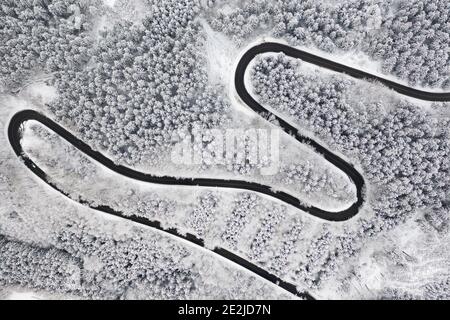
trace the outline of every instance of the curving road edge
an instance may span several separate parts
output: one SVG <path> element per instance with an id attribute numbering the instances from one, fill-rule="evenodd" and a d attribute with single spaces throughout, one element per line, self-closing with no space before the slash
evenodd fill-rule
<path id="1" fill-rule="evenodd" d="M 176 185 L 190 185 L 194 186 L 199 185 L 197 179 L 179 179 L 172 177 L 159 177 L 142 173 L 121 165 L 117 165 L 110 159 L 93 149 L 56 123 L 39 112 L 32 110 L 23 110 L 15 114 L 10 120 L 8 128 L 8 138 L 12 148 L 17 156 L 21 159 L 27 168 L 48 185 L 68 198 L 73 200 L 92 209 L 132 221 L 139 224 L 147 226 L 186 240 L 205 249 L 213 252 L 240 266 L 287 291 L 303 299 L 310 300 L 315 300 L 308 292 L 299 292 L 294 284 L 289 283 L 272 274 L 247 260 L 221 247 L 216 247 L 213 249 L 206 248 L 203 240 L 192 234 L 180 234 L 176 228 L 163 228 L 160 222 L 151 220 L 134 215 L 127 215 L 106 205 L 95 205 L 83 198 L 72 199 L 69 193 L 59 188 L 47 175 L 23 150 L 21 143 L 23 131 L 23 124 L 28 121 L 32 120 L 36 121 L 50 129 L 86 155 L 99 162 L 103 165 L 115 172 L 140 181 L 163 184 Z M 215 187 L 214 181 L 222 181 L 211 179 L 200 179 L 206 181 L 208 186 Z"/>
<path id="2" fill-rule="evenodd" d="M 259 54 L 271 52 L 282 52 L 288 56 L 338 72 L 345 73 L 355 78 L 377 80 L 392 89 L 402 94 L 419 99 L 431 101 L 450 101 L 450 93 L 434 93 L 417 90 L 317 56 L 279 43 L 264 43 L 251 48 L 243 55 L 238 64 L 235 75 L 235 87 L 241 99 L 253 110 L 261 115 L 272 114 L 278 121 L 284 131 L 294 136 L 299 142 L 309 144 L 328 161 L 347 174 L 355 184 L 357 191 L 357 201 L 348 208 L 339 212 L 330 212 L 314 207 L 303 206 L 298 199 L 286 193 L 273 191 L 269 186 L 238 180 L 226 180 L 197 178 L 193 179 L 151 175 L 117 164 L 99 152 L 94 150 L 62 127 L 42 114 L 33 110 L 24 110 L 17 113 L 11 118 L 8 128 L 8 139 L 15 153 L 33 173 L 57 191 L 70 198 L 68 193 L 60 189 L 48 179 L 46 173 L 40 168 L 24 153 L 21 143 L 24 123 L 30 120 L 36 121 L 53 131 L 86 155 L 113 171 L 117 173 L 136 180 L 158 184 L 213 187 L 241 189 L 262 193 L 278 199 L 312 215 L 330 221 L 345 221 L 357 214 L 363 202 L 364 179 L 360 173 L 350 164 L 310 138 L 301 135 L 296 128 L 263 107 L 249 93 L 244 84 L 245 73 L 251 61 Z M 295 295 L 305 299 L 314 299 L 308 292 L 298 292 L 296 286 L 283 280 L 239 256 L 225 249 L 217 247 L 211 251 L 239 265 Z M 153 221 L 137 216 L 126 216 L 122 213 L 106 205 L 97 206 L 84 199 L 76 199 L 76 201 L 93 209 L 99 211 L 133 221 L 162 231 L 173 235 L 205 248 L 203 240 L 191 234 L 181 234 L 174 228 L 163 229 L 159 221 Z"/>

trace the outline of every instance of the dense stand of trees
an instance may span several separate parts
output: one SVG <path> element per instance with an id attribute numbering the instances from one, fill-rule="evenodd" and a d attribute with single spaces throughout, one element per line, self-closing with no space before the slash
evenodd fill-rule
<path id="1" fill-rule="evenodd" d="M 337 237 L 327 232 L 314 236 L 307 259 L 301 263 L 297 271 L 300 281 L 307 281 L 310 286 L 319 286 L 340 264 L 346 257 L 353 256 L 359 249 L 361 239 L 378 233 L 382 230 L 391 228 L 419 209 L 429 210 L 424 219 L 439 232 L 448 229 L 448 195 L 450 191 L 450 162 L 448 156 L 450 151 L 448 121 L 445 117 L 435 117 L 417 106 L 405 101 L 394 102 L 388 111 L 376 102 L 361 108 L 350 99 L 352 82 L 342 76 L 326 75 L 310 72 L 303 73 L 299 71 L 299 64 L 281 54 L 273 56 L 260 57 L 250 73 L 255 93 L 263 103 L 278 110 L 345 153 L 354 155 L 361 165 L 365 176 L 374 193 L 370 204 L 375 213 L 375 217 L 359 219 L 360 229 Z"/>
<path id="2" fill-rule="evenodd" d="M 216 15 L 211 18 L 211 23 L 214 28 L 223 32 L 232 37 L 240 44 L 260 31 L 272 33 L 274 36 L 286 38 L 295 45 L 308 44 L 313 44 L 322 49 L 331 52 L 337 49 L 351 49 L 360 45 L 367 32 L 380 26 L 382 13 L 386 12 L 389 6 L 385 1 L 377 0 L 354 0 L 344 1 L 332 6 L 323 1 L 306 0 L 298 1 L 280 0 L 276 1 L 264 0 L 258 0 L 245 3 L 232 9 L 218 10 Z"/>
<path id="3" fill-rule="evenodd" d="M 330 141 L 341 149 L 356 154 L 370 183 L 381 186 L 375 208 L 379 214 L 391 219 L 398 218 L 419 208 L 442 206 L 450 189 L 449 133 L 446 119 L 436 119 L 412 104 L 400 101 L 389 113 L 382 112 L 379 105 L 370 106 L 365 110 L 356 110 L 346 99 L 351 82 L 344 80 L 338 76 L 320 76 L 316 74 L 302 74 L 296 71 L 297 65 L 281 54 L 273 57 L 261 58 L 252 71 L 252 78 L 255 92 L 263 102 L 291 116 L 297 121 L 308 126 L 310 130 Z"/>
<path id="4" fill-rule="evenodd" d="M 282 53 L 268 58 L 259 59 L 252 71 L 252 84 L 256 95 L 260 97 L 261 101 L 276 108 L 287 116 L 300 120 L 307 125 L 312 127 L 322 135 L 331 135 L 333 139 L 344 145 L 348 148 L 352 148 L 355 143 L 352 139 L 359 133 L 354 125 L 357 116 L 351 108 L 342 101 L 346 93 L 353 83 L 349 80 L 334 75 L 321 82 L 319 75 L 312 73 L 306 73 L 302 74 L 296 71 L 300 64 L 298 61 L 285 57 Z"/>
<path id="5" fill-rule="evenodd" d="M 384 72 L 396 75 L 412 84 L 417 85 L 448 88 L 450 84 L 450 71 L 448 67 L 450 60 L 450 50 L 447 44 L 450 40 L 448 30 L 450 26 L 450 3 L 445 0 L 403 0 L 398 2 L 375 0 L 348 0 L 331 5 L 321 1 L 309 0 L 296 1 L 282 0 L 277 1 L 257 0 L 237 7 L 232 10 L 218 10 L 216 15 L 211 18 L 211 23 L 214 28 L 234 38 L 238 44 L 245 44 L 245 40 L 259 33 L 270 33 L 274 36 L 286 39 L 294 45 L 313 45 L 324 51 L 331 52 L 346 51 L 355 49 L 366 53 L 381 62 Z"/>
<path id="6" fill-rule="evenodd" d="M 140 162 L 157 163 L 160 152 L 169 146 L 177 130 L 214 127 L 224 122 L 227 105 L 221 97 L 220 93 L 208 86 L 204 59 L 200 53 L 202 38 L 200 27 L 194 19 L 200 10 L 195 1 L 166 1 L 152 10 L 152 14 L 145 17 L 141 24 L 133 24 L 127 21 L 121 21 L 115 24 L 112 29 L 102 33 L 91 53 L 92 58 L 87 69 L 73 74 L 65 74 L 55 82 L 61 91 L 61 99 L 52 104 L 51 110 L 63 119 L 74 119 L 78 129 L 87 140 L 109 151 L 121 161 L 131 164 Z"/>
<path id="7" fill-rule="evenodd" d="M 2 29 L 0 51 L 4 59 L 0 62 L 2 83 L 12 90 L 18 89 L 35 74 L 52 74 L 49 83 L 57 88 L 59 97 L 48 106 L 57 119 L 71 126 L 87 141 L 98 148 L 105 149 L 119 161 L 130 164 L 144 161 L 150 164 L 158 162 L 163 150 L 168 147 L 177 131 L 183 129 L 216 127 L 225 121 L 228 106 L 219 92 L 208 85 L 204 57 L 201 53 L 203 34 L 199 23 L 194 20 L 200 10 L 200 2 L 195 0 L 167 0 L 154 7 L 139 24 L 119 19 L 110 26 L 95 33 L 93 28 L 94 18 L 98 19 L 102 9 L 97 0 L 84 0 L 80 2 L 69 0 L 39 0 L 35 1 L 8 1 L 0 7 L 0 16 L 5 19 L 6 28 Z"/>
<path id="8" fill-rule="evenodd" d="M 195 276 L 192 271 L 173 262 L 172 258 L 142 239 L 133 239 L 118 241 L 102 236 L 97 236 L 76 230 L 67 230 L 57 236 L 55 247 L 45 248 L 0 237 L 0 284 L 10 286 L 22 285 L 32 289 L 40 289 L 54 292 L 67 293 L 83 297 L 98 299 L 112 299 L 135 298 L 133 291 L 138 288 L 147 293 L 147 297 L 171 299 L 185 297 L 193 290 Z"/>
<path id="9" fill-rule="evenodd" d="M 89 33 L 92 28 L 93 18 L 100 1 L 92 0 L 37 0 L 33 1 L 29 0 L 16 1 L 12 0 L 5 0 L 0 7 L 0 16 L 2 20 L 2 27 L 0 33 L 0 54 L 2 58 L 0 62 L 0 82 L 7 91 L 16 91 L 38 73 L 51 73 L 85 65 L 89 59 L 88 48 L 93 44 Z"/>
<path id="10" fill-rule="evenodd" d="M 144 239 L 139 236 L 132 236 L 122 240 L 115 240 L 102 235 L 94 234 L 89 230 L 81 228 L 81 224 L 70 227 L 55 236 L 55 246 L 66 251 L 73 256 L 80 258 L 93 257 L 94 261 L 88 260 L 88 266 L 85 261 L 81 294 L 93 297 L 119 299 L 138 286 L 143 286 L 150 296 L 168 299 L 186 297 L 193 289 L 195 276 L 192 271 L 181 265 L 173 262 L 180 253 L 178 248 L 172 247 L 172 255 L 164 254 L 164 249 L 151 241 Z"/>
<path id="11" fill-rule="evenodd" d="M 63 290 L 74 290 L 79 286 L 80 276 L 81 261 L 71 256 L 66 252 L 53 248 L 43 248 L 32 246 L 19 242 L 10 240 L 0 235 L 0 285 L 7 286 L 16 285 L 48 290 L 57 292 Z"/>
<path id="12" fill-rule="evenodd" d="M 450 2 L 445 0 L 409 0 L 400 2 L 397 9 L 393 15 L 387 15 L 384 20 L 381 29 L 372 33 L 368 40 L 366 51 L 375 58 L 381 61 L 385 72 L 394 74 L 407 80 L 412 84 L 446 88 L 450 88 L 450 72 L 449 68 L 450 58 L 450 49 L 448 45 L 450 41 L 450 35 L 448 31 L 450 27 Z"/>

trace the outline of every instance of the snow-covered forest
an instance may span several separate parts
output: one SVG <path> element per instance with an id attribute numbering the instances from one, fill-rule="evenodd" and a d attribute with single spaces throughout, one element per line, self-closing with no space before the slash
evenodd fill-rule
<path id="1" fill-rule="evenodd" d="M 313 46 L 326 52 L 337 53 L 344 51 L 361 50 L 381 64 L 383 73 L 394 75 L 415 85 L 449 89 L 450 83 L 450 72 L 448 65 L 450 61 L 449 48 L 450 35 L 448 31 L 450 4 L 447 0 L 412 0 L 406 1 L 378 0 L 320 1 L 309 0 L 301 1 L 277 0 L 255 0 L 237 7 L 229 7 L 226 1 L 217 1 L 223 5 L 211 19 L 212 26 L 217 30 L 221 30 L 241 44 L 258 33 L 263 31 L 275 37 L 279 37 L 294 45 Z"/>
<path id="2" fill-rule="evenodd" d="M 353 94 L 351 88 L 354 84 L 343 76 L 320 76 L 316 74 L 301 73 L 302 69 L 287 58 L 279 55 L 258 61 L 252 71 L 254 91 L 264 103 L 284 113 L 288 114 L 297 122 L 305 126 L 311 131 L 327 140 L 345 153 L 354 154 L 363 168 L 366 177 L 374 187 L 380 189 L 372 205 L 377 214 L 389 217 L 385 223 L 395 223 L 397 219 L 418 209 L 446 207 L 450 186 L 449 137 L 450 139 L 449 118 L 438 118 L 424 111 L 418 106 L 406 101 L 393 102 L 388 106 L 383 106 L 378 103 L 367 104 L 362 107 L 349 100 L 348 96 Z"/>
<path id="3" fill-rule="evenodd" d="M 240 150 L 217 161 L 219 138 L 230 130 L 274 130 L 280 126 L 271 116 L 264 119 L 249 109 L 234 91 L 234 74 L 237 62 L 249 46 L 269 41 L 280 42 L 414 88 L 436 92 L 450 91 L 450 2 L 446 0 L 269 0 L 237 1 L 213 0 L 116 0 L 113 4 L 99 0 L 2 0 L 0 7 L 0 127 L 3 133 L 0 137 L 0 299 L 21 292 L 92 299 L 291 299 L 295 296 L 208 250 L 221 246 L 317 298 L 422 299 L 450 299 L 449 247 L 450 203 L 450 103 L 427 103 L 397 93 L 376 82 L 355 79 L 278 53 L 258 55 L 247 70 L 246 81 L 256 101 L 353 165 L 365 177 L 364 202 L 357 216 L 345 222 L 335 223 L 316 218 L 286 203 L 257 192 L 209 187 L 186 187 L 146 184 L 110 172 L 37 122 L 24 125 L 22 144 L 26 153 L 71 200 L 60 194 L 31 174 L 11 149 L 6 133 L 11 115 L 25 108 L 41 112 L 117 163 L 154 175 L 187 178 L 208 178 L 244 180 L 294 195 L 303 205 L 338 212 L 356 201 L 356 188 L 349 177 L 310 147 L 282 131 L 279 142 L 279 163 L 275 174 L 263 175 L 261 169 L 273 163 L 253 161 L 254 140 L 243 134 L 235 138 Z M 204 240 L 205 248 L 135 223 L 96 212 L 76 202 L 82 198 L 95 205 L 107 205 L 128 215 L 145 218 Z M 191 136 L 200 137 L 189 142 L 202 160 L 196 163 L 172 162 L 171 153 L 180 142 Z"/>

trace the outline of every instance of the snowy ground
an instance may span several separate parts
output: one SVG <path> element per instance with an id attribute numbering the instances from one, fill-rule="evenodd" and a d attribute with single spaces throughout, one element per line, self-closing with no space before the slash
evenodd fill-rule
<path id="1" fill-rule="evenodd" d="M 8 121 L 15 112 L 25 109 L 35 109 L 51 117 L 47 104 L 58 99 L 58 90 L 44 83 L 52 76 L 38 73 L 13 94 L 0 89 L 0 211 L 0 299 L 64 299 L 101 298 L 228 299 L 294 299 L 291 294 L 206 249 L 162 232 L 88 209 L 77 202 L 79 197 L 100 205 L 105 204 L 130 215 L 136 215 L 160 221 L 164 228 L 175 228 L 181 233 L 191 233 L 205 240 L 205 248 L 223 247 L 321 299 L 431 298 L 448 299 L 450 290 L 449 272 L 450 264 L 448 229 L 436 230 L 426 219 L 426 211 L 419 211 L 390 230 L 385 230 L 372 237 L 356 238 L 375 215 L 371 205 L 377 186 L 368 185 L 365 191 L 367 200 L 357 217 L 343 223 L 330 223 L 314 217 L 270 197 L 252 192 L 217 188 L 175 187 L 142 183 L 120 176 L 85 157 L 67 143 L 39 124 L 31 121 L 25 125 L 23 143 L 25 151 L 63 191 L 70 193 L 72 200 L 66 198 L 29 172 L 13 152 L 7 140 Z M 280 140 L 280 160 L 286 165 L 312 164 L 316 173 L 326 172 L 332 177 L 328 185 L 318 192 L 304 192 L 301 184 L 284 182 L 282 173 L 263 175 L 257 169 L 245 173 L 233 172 L 223 165 L 207 167 L 171 162 L 170 153 L 161 154 L 161 164 L 150 167 L 139 163 L 133 168 L 158 175 L 246 180 L 266 185 L 298 197 L 303 203 L 331 211 L 346 209 L 355 199 L 355 187 L 346 176 L 307 146 L 299 144 L 293 137 L 283 133 Z M 259 117 L 240 101 L 234 89 L 234 71 L 241 56 L 249 48 L 261 42 L 286 42 L 270 37 L 267 31 L 257 33 L 241 48 L 222 32 L 213 30 L 203 15 L 196 19 L 204 38 L 205 69 L 209 84 L 221 91 L 230 107 L 227 123 L 220 130 L 258 128 L 270 130 L 277 126 Z M 389 111 L 399 100 L 406 99 L 438 118 L 450 118 L 448 104 L 434 104 L 403 97 L 377 84 L 355 79 L 346 99 L 352 106 L 379 103 L 381 110 Z M 93 26 L 93 33 L 112 28 L 119 19 L 138 25 L 158 5 L 156 1 L 104 0 L 105 12 Z M 382 73 L 380 64 L 359 51 L 336 51 L 332 55 L 309 45 L 298 48 L 341 63 L 407 85 L 404 80 Z M 299 128 L 303 135 L 311 137 L 363 171 L 353 153 L 342 154 L 328 141 L 321 141 L 294 119 L 277 111 L 274 106 L 264 106 Z M 58 288 L 39 271 L 57 270 L 54 261 L 66 266 L 71 273 Z M 327 77 L 332 72 L 303 63 L 297 71 Z M 221 5 L 222 12 L 231 12 L 241 2 L 234 1 Z M 251 92 L 252 84 L 248 73 L 245 81 Z M 67 128 L 77 136 L 76 126 Z M 417 88 L 435 92 L 443 91 L 438 89 Z M 351 79 L 344 75 L 338 75 L 344 80 Z M 41 254 L 52 259 L 41 259 Z M 131 283 L 125 289 L 122 283 Z"/>

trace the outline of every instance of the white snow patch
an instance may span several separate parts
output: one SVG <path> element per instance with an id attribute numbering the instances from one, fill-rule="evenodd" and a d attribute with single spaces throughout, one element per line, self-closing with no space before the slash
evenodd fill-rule
<path id="1" fill-rule="evenodd" d="M 206 21 L 200 20 L 206 35 L 205 50 L 208 63 L 207 67 L 209 80 L 212 85 L 228 85 L 233 78 L 233 61 L 238 54 L 238 50 L 232 41 L 222 34 L 213 30 Z"/>
<path id="2" fill-rule="evenodd" d="M 89 271 L 99 272 L 103 267 L 103 263 L 102 263 L 100 258 L 95 256 L 88 256 L 90 257 L 85 257 L 83 260 L 83 268 Z"/>
<path id="3" fill-rule="evenodd" d="M 24 93 L 30 97 L 32 99 L 41 104 L 45 104 L 49 103 L 58 97 L 57 89 L 55 87 L 44 84 L 46 83 L 39 82 L 35 82 L 27 87 Z"/>
<path id="4" fill-rule="evenodd" d="M 10 293 L 10 295 L 5 299 L 10 300 L 42 300 L 45 298 L 41 296 L 32 291 L 24 291 L 22 292 L 18 291 L 14 291 Z"/>
<path id="5" fill-rule="evenodd" d="M 103 1 L 105 5 L 110 7 L 114 7 L 114 6 L 116 2 L 116 0 L 103 0 Z"/>

